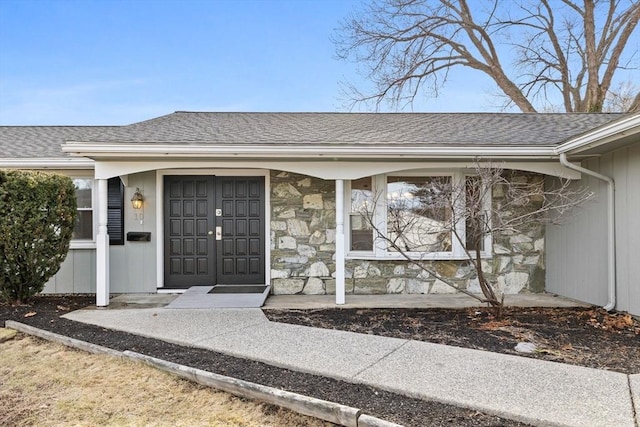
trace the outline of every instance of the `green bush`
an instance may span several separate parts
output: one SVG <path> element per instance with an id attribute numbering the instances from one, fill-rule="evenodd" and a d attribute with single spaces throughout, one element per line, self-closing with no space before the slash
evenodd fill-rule
<path id="1" fill-rule="evenodd" d="M 0 298 L 16 304 L 23 303 L 36 294 L 42 291 L 47 281 L 58 271 L 68 252 L 76 215 L 76 202 L 75 189 L 72 179 L 61 175 L 32 171 L 0 170 L 0 250 L 2 257 L 0 268 Z"/>

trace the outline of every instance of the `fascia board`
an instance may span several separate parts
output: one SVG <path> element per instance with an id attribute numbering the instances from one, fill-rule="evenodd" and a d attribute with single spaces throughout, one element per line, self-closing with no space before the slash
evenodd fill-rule
<path id="1" fill-rule="evenodd" d="M 0 158 L 0 167 L 7 168 L 40 169 L 94 169 L 94 160 L 86 158 L 79 158 L 75 157 L 73 158 Z"/>
<path id="2" fill-rule="evenodd" d="M 579 153 L 585 150 L 590 149 L 616 141 L 620 138 L 636 134 L 640 134 L 640 112 L 633 115 L 608 124 L 572 139 L 560 145 L 555 149 L 555 153 L 559 155 L 563 153 L 572 154 Z"/>
<path id="3" fill-rule="evenodd" d="M 116 176 L 123 176 L 142 172 L 165 169 L 178 170 L 198 170 L 204 174 L 218 174 L 214 171 L 229 168 L 251 170 L 278 170 L 302 174 L 328 180 L 343 179 L 350 180 L 375 175 L 398 172 L 407 173 L 430 171 L 435 173 L 466 169 L 473 171 L 477 165 L 473 159 L 451 160 L 434 160 L 396 161 L 388 159 L 384 161 L 372 160 L 341 160 L 333 161 L 309 159 L 305 161 L 297 161 L 273 159 L 234 159 L 234 161 L 214 159 L 193 159 L 189 160 L 169 159 L 116 160 L 110 159 L 106 161 L 97 161 L 95 165 L 95 178 L 106 179 Z M 523 170 L 571 179 L 580 179 L 581 174 L 564 167 L 556 159 L 536 160 L 510 160 L 506 159 L 486 165 L 507 169 Z"/>
<path id="4" fill-rule="evenodd" d="M 289 145 L 268 145 L 242 144 L 216 145 L 138 144 L 114 144 L 70 142 L 63 145 L 63 151 L 75 155 L 91 157 L 181 157 L 208 156 L 214 158 L 263 158 L 267 157 L 284 158 L 368 158 L 397 159 L 423 157 L 459 158 L 488 157 L 510 158 L 517 157 L 542 157 L 547 158 L 554 155 L 554 146 L 534 146 L 510 147 L 457 145 L 399 146 L 390 147 L 376 144 L 349 145 L 331 144 L 295 146 Z"/>

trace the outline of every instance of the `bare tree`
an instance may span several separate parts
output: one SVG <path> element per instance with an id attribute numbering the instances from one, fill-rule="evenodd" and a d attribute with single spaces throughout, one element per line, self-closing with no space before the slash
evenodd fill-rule
<path id="1" fill-rule="evenodd" d="M 405 180 L 392 190 L 388 188 L 386 194 L 387 224 L 380 224 L 374 211 L 382 205 L 377 201 L 372 204 L 364 204 L 360 213 L 377 238 L 389 250 L 398 253 L 409 262 L 446 284 L 461 292 L 493 307 L 498 317 L 502 312 L 504 298 L 495 283 L 488 278 L 482 268 L 482 252 L 491 253 L 492 248 L 484 246 L 494 239 L 487 239 L 501 234 L 520 233 L 530 228 L 559 223 L 567 219 L 573 210 L 591 198 L 593 193 L 582 189 L 576 189 L 570 180 L 559 179 L 555 185 L 546 185 L 543 175 L 538 175 L 532 180 L 524 180 L 514 177 L 514 171 L 505 171 L 498 167 L 477 162 L 475 170 L 461 182 L 453 182 L 450 177 L 423 177 L 419 183 Z M 453 240 L 458 242 L 475 273 L 482 295 L 473 293 L 450 278 L 439 273 L 432 262 L 423 254 L 435 251 L 451 251 Z M 492 191 L 499 192 L 502 196 L 491 198 Z"/>
<path id="2" fill-rule="evenodd" d="M 367 93 L 350 84 L 346 86 L 347 95 L 354 102 L 374 103 L 377 109 L 386 100 L 394 107 L 402 107 L 413 102 L 418 93 L 436 97 L 446 82 L 450 70 L 461 67 L 471 68 L 490 77 L 507 100 L 504 107 L 514 104 L 523 112 L 535 112 L 541 108 L 549 108 L 548 103 L 561 104 L 565 112 L 601 112 L 617 71 L 621 69 L 640 70 L 636 47 L 627 43 L 638 36 L 636 29 L 640 16 L 640 3 L 636 0 L 515 0 L 507 2 L 495 0 L 374 0 L 358 14 L 353 15 L 342 23 L 334 38 L 339 58 L 355 60 L 362 68 L 363 74 L 374 83 L 374 91 Z"/>
<path id="3" fill-rule="evenodd" d="M 620 83 L 615 87 L 609 91 L 606 97 L 603 111 L 608 112 L 618 112 L 622 111 L 633 112 L 640 112 L 640 90 L 637 85 L 630 81 Z"/>

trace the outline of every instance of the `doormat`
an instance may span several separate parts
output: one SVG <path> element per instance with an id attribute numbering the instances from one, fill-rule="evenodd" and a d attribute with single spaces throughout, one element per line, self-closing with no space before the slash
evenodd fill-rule
<path id="1" fill-rule="evenodd" d="M 265 301 L 269 294 L 270 286 L 262 285 L 239 285 L 250 289 L 232 289 L 226 289 L 229 288 L 237 288 L 240 286 L 220 285 L 215 286 L 195 286 L 190 288 L 165 307 L 167 309 L 203 309 L 226 308 L 258 308 L 263 306 Z M 212 292 L 215 288 L 219 288 L 216 292 Z"/>

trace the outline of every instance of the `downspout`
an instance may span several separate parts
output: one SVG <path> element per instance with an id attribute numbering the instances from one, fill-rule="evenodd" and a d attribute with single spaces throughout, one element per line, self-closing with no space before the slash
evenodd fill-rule
<path id="1" fill-rule="evenodd" d="M 608 250 L 608 302 L 603 308 L 608 311 L 614 310 L 616 303 L 616 264 L 615 241 L 615 184 L 613 179 L 609 177 L 571 163 L 567 160 L 566 153 L 560 153 L 559 158 L 561 164 L 568 168 L 593 177 L 603 181 L 607 182 L 608 186 L 607 208 Z"/>

